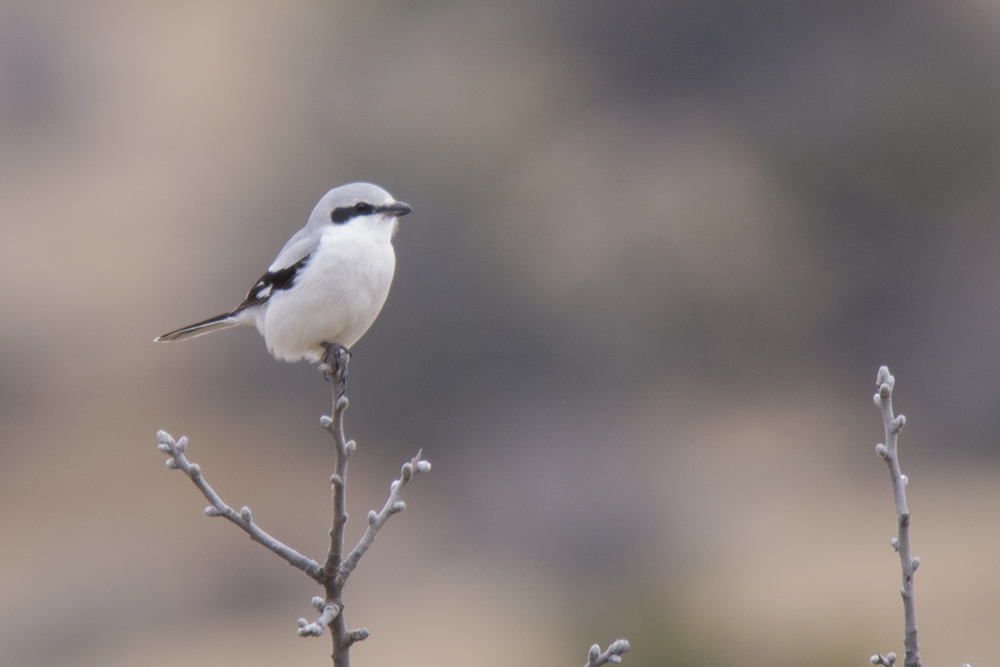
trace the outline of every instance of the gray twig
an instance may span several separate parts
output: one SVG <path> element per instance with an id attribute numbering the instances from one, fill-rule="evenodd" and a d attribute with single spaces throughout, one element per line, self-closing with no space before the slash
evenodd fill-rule
<path id="1" fill-rule="evenodd" d="M 904 611 L 904 667 L 921 667 L 917 637 L 917 628 L 914 595 L 914 574 L 920 562 L 918 558 L 911 555 L 909 528 L 911 516 L 907 508 L 905 490 L 908 480 L 900 471 L 897 449 L 897 436 L 907 422 L 904 415 L 893 416 L 892 395 L 895 380 L 886 365 L 878 370 L 877 383 L 878 390 L 874 396 L 875 405 L 880 408 L 883 418 L 886 442 L 876 445 L 876 452 L 887 463 L 891 479 L 897 517 L 898 535 L 889 542 L 899 554 L 902 572 L 902 584 L 901 593 Z M 896 657 L 892 652 L 884 657 L 878 654 L 871 657 L 872 663 L 891 667 Z"/>
<path id="2" fill-rule="evenodd" d="M 432 465 L 421 458 L 421 451 L 410 461 L 403 464 L 400 477 L 391 484 L 389 498 L 380 512 L 370 511 L 368 518 L 368 526 L 361 539 L 347 557 L 343 557 L 344 531 L 347 520 L 345 491 L 347 460 L 357 447 L 354 441 L 345 440 L 342 417 L 349 401 L 340 392 L 343 383 L 333 382 L 333 417 L 323 416 L 320 423 L 334 438 L 334 472 L 331 476 L 333 515 L 328 553 L 322 565 L 278 541 L 253 523 L 250 510 L 245 506 L 238 512 L 226 504 L 204 479 L 199 466 L 186 458 L 187 437 L 183 437 L 176 441 L 163 430 L 157 432 L 158 449 L 168 455 L 167 467 L 185 472 L 211 504 L 204 509 L 208 516 L 223 516 L 241 528 L 254 540 L 262 544 L 325 587 L 325 597 L 313 597 L 312 604 L 321 613 L 314 622 L 298 619 L 298 635 L 303 636 L 321 636 L 329 627 L 333 638 L 333 667 L 349 667 L 349 647 L 370 636 L 366 627 L 347 631 L 342 594 L 346 581 L 389 517 L 406 508 L 400 497 L 405 487 L 415 474 L 429 472 Z M 346 377 L 346 357 L 340 359 L 342 376 Z"/>
<path id="3" fill-rule="evenodd" d="M 332 381 L 333 391 L 333 404 L 332 417 L 324 415 L 320 421 L 323 428 L 330 432 L 334 441 L 334 472 L 331 477 L 333 516 L 330 532 L 330 544 L 319 580 L 325 588 L 325 599 L 316 598 L 316 606 L 323 611 L 319 619 L 311 624 L 299 619 L 299 635 L 316 636 L 322 633 L 324 627 L 330 627 L 333 644 L 333 662 L 335 667 L 349 667 L 350 659 L 349 652 L 350 646 L 369 637 L 369 631 L 364 628 L 348 631 L 344 615 L 343 590 L 348 578 L 388 517 L 403 510 L 405 506 L 400 497 L 405 486 L 415 473 L 431 470 L 430 463 L 421 459 L 421 452 L 402 466 L 401 478 L 392 482 L 389 499 L 380 513 L 371 511 L 368 516 L 368 526 L 357 546 L 344 558 L 344 531 L 348 517 L 346 510 L 346 482 L 348 457 L 356 450 L 355 441 L 346 439 L 343 427 L 343 415 L 348 406 L 348 399 L 342 395 L 342 385 Z M 341 371 L 346 378 L 348 356 L 339 358 Z"/>
<path id="4" fill-rule="evenodd" d="M 893 667 L 896 659 L 896 655 L 894 652 L 890 652 L 883 656 L 880 654 L 875 654 L 871 656 L 870 661 L 873 665 L 880 665 L 884 667 Z"/>
<path id="5" fill-rule="evenodd" d="M 600 646 L 597 644 L 592 645 L 589 651 L 588 661 L 583 667 L 598 667 L 607 663 L 618 664 L 622 662 L 622 654 L 629 650 L 630 646 L 628 641 L 624 639 L 618 639 L 611 643 L 605 651 L 601 652 Z"/>
<path id="6" fill-rule="evenodd" d="M 390 516 L 405 510 L 405 504 L 401 499 L 402 492 L 414 475 L 418 473 L 425 473 L 431 471 L 431 464 L 421 458 L 422 450 L 419 450 L 413 459 L 402 466 L 399 479 L 393 481 L 390 486 L 390 494 L 382 509 L 377 513 L 373 510 L 369 511 L 367 518 L 368 525 L 360 540 L 341 565 L 340 574 L 345 579 L 351 574 L 366 551 L 374 542 L 378 532 Z"/>
<path id="7" fill-rule="evenodd" d="M 347 521 L 345 488 L 347 461 L 356 446 L 353 441 L 346 441 L 343 426 L 343 414 L 349 403 L 345 396 L 336 394 L 333 405 L 333 417 L 323 416 L 320 421 L 322 427 L 332 434 L 334 441 L 334 472 L 331 476 L 333 515 L 332 526 L 329 533 L 331 539 L 326 560 L 323 567 L 325 576 L 331 577 L 337 574 L 342 555 L 344 530 Z"/>
<path id="8" fill-rule="evenodd" d="M 281 557 L 291 565 L 301 570 L 308 576 L 317 581 L 321 581 L 322 567 L 319 563 L 303 555 L 274 538 L 253 522 L 250 510 L 245 506 L 238 512 L 226 504 L 205 480 L 198 464 L 188 461 L 185 455 L 187 440 L 186 435 L 175 441 L 169 433 L 162 430 L 157 432 L 158 449 L 169 456 L 166 461 L 167 468 L 183 470 L 211 503 L 204 511 L 209 517 L 222 516 L 241 528 L 255 541 L 263 545 Z"/>
<path id="9" fill-rule="evenodd" d="M 211 504 L 204 509 L 208 516 L 223 516 L 241 528 L 251 537 L 324 586 L 327 597 L 313 597 L 312 604 L 321 613 L 313 623 L 301 617 L 297 623 L 299 636 L 321 636 L 329 626 L 333 639 L 333 667 L 349 667 L 349 647 L 369 636 L 368 628 L 347 631 L 343 610 L 342 594 L 346 581 L 389 518 L 405 509 L 401 496 L 406 486 L 416 474 L 430 472 L 431 464 L 422 458 L 422 450 L 401 467 L 400 477 L 391 483 L 389 496 L 379 513 L 372 510 L 368 513 L 366 530 L 359 541 L 346 558 L 342 557 L 345 525 L 347 521 L 345 488 L 347 459 L 356 450 L 356 443 L 344 439 L 343 414 L 348 406 L 347 398 L 338 393 L 339 384 L 334 383 L 333 417 L 323 416 L 320 424 L 334 436 L 335 471 L 331 478 L 334 513 L 330 535 L 331 540 L 325 563 L 321 565 L 280 542 L 253 523 L 251 511 L 245 506 L 238 512 L 226 504 L 203 477 L 199 466 L 186 458 L 187 437 L 183 436 L 177 441 L 163 429 L 157 432 L 158 449 L 168 455 L 166 467 L 185 472 Z M 630 648 L 627 640 L 617 639 L 603 653 L 596 643 L 590 649 L 585 667 L 599 667 L 606 664 L 620 664 L 624 653 Z M 872 662 L 892 667 L 892 663 L 877 663 L 873 655 Z"/>
<path id="10" fill-rule="evenodd" d="M 312 604 L 321 612 L 320 616 L 316 621 L 309 623 L 303 618 L 298 619 L 298 624 L 299 628 L 297 632 L 299 636 L 320 636 L 330 624 L 341 612 L 343 608 L 332 602 L 327 602 L 321 597 L 316 596 L 312 600 Z"/>

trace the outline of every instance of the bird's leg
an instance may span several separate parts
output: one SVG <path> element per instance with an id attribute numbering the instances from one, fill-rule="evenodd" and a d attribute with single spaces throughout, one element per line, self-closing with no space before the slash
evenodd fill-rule
<path id="1" fill-rule="evenodd" d="M 319 368 L 328 382 L 337 382 L 339 386 L 339 396 L 343 395 L 346 389 L 346 383 L 348 375 L 348 366 L 351 356 L 350 350 L 339 343 L 322 342 L 321 346 L 325 349 Z"/>

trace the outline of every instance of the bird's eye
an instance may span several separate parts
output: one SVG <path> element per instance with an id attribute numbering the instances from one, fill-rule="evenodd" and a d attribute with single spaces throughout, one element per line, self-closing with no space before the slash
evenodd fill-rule
<path id="1" fill-rule="evenodd" d="M 357 203 L 354 207 L 355 211 L 359 214 L 366 215 L 371 214 L 375 209 L 373 205 L 367 202 L 362 201 Z"/>

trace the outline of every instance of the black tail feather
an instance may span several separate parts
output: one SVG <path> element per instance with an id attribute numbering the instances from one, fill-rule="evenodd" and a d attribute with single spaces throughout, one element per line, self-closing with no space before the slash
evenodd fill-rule
<path id="1" fill-rule="evenodd" d="M 206 334 L 216 330 L 227 328 L 238 325 L 234 318 L 236 312 L 228 312 L 184 327 L 164 334 L 154 339 L 154 342 L 168 342 L 176 340 L 181 340 Z"/>

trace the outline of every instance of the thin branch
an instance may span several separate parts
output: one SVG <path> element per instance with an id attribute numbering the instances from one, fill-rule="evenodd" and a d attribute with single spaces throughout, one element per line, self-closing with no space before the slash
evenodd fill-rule
<path id="1" fill-rule="evenodd" d="M 899 554 L 902 573 L 902 584 L 901 593 L 904 611 L 904 667 L 921 667 L 917 637 L 917 628 L 914 595 L 914 574 L 920 562 L 918 558 L 911 555 L 909 528 L 911 516 L 907 507 L 905 490 L 908 480 L 900 471 L 897 449 L 897 437 L 907 421 L 903 415 L 894 416 L 892 406 L 892 394 L 895 380 L 886 365 L 879 368 L 877 379 L 878 392 L 874 395 L 874 403 L 880 408 L 883 418 L 886 442 L 876 445 L 876 452 L 887 463 L 891 479 L 897 517 L 898 535 L 889 542 Z M 884 658 L 885 662 L 877 662 L 875 658 L 882 659 L 880 655 L 872 656 L 873 664 L 891 664 L 896 656 L 890 653 Z"/>
<path id="2" fill-rule="evenodd" d="M 311 623 L 303 618 L 298 620 L 298 636 L 321 636 L 328 627 L 332 634 L 334 667 L 349 667 L 349 647 L 369 636 L 367 628 L 348 630 L 344 619 L 342 595 L 346 581 L 389 517 L 406 508 L 400 497 L 405 487 L 415 474 L 429 472 L 432 465 L 421 458 L 421 451 L 410 461 L 403 464 L 400 477 L 391 484 L 389 498 L 380 512 L 369 512 L 367 529 L 357 545 L 344 560 L 344 531 L 348 517 L 346 511 L 346 475 L 348 457 L 357 449 L 354 442 L 345 439 L 342 417 L 349 403 L 344 394 L 350 352 L 341 346 L 330 345 L 319 369 L 331 383 L 333 390 L 333 417 L 323 415 L 320 423 L 334 438 L 334 472 L 331 477 L 333 513 L 328 553 L 322 565 L 288 547 L 265 532 L 254 523 L 249 509 L 244 507 L 238 512 L 226 504 L 204 479 L 199 466 L 186 458 L 187 437 L 175 441 L 165 430 L 157 432 L 158 449 L 168 455 L 167 467 L 185 472 L 211 504 L 204 509 L 208 516 L 223 516 L 241 528 L 254 540 L 265 546 L 324 587 L 325 597 L 313 597 L 312 604 L 321 614 Z"/>
<path id="3" fill-rule="evenodd" d="M 618 639 L 610 644 L 607 649 L 602 653 L 599 644 L 592 645 L 589 651 L 588 661 L 583 667 L 599 667 L 607 663 L 618 664 L 622 662 L 622 654 L 629 650 L 630 646 L 628 641 L 624 639 Z"/>
<path id="4" fill-rule="evenodd" d="M 255 541 L 263 545 L 314 580 L 320 581 L 322 572 L 320 564 L 287 546 L 270 535 L 253 522 L 250 510 L 245 506 L 238 512 L 226 504 L 205 480 L 198 464 L 188 461 L 185 455 L 187 439 L 184 435 L 176 442 L 168 432 L 161 430 L 157 432 L 158 449 L 169 456 L 166 461 L 167 468 L 183 470 L 211 504 L 203 510 L 209 517 L 222 516 L 241 528 Z"/>
<path id="5" fill-rule="evenodd" d="M 406 506 L 401 499 L 402 493 L 409 481 L 418 473 L 425 473 L 431 471 L 431 464 L 421 458 L 421 449 L 412 460 L 402 465 L 400 478 L 391 483 L 389 497 L 381 510 L 377 513 L 373 510 L 369 511 L 367 518 L 368 525 L 362 537 L 344 561 L 340 568 L 340 574 L 346 580 L 356 567 L 361 558 L 367 550 L 374 542 L 378 532 L 386 522 L 389 517 L 404 510 Z"/>
<path id="6" fill-rule="evenodd" d="M 390 516 L 403 510 L 405 506 L 400 497 L 405 486 L 415 473 L 431 470 L 430 463 L 421 459 L 421 453 L 403 465 L 400 479 L 394 481 L 390 488 L 390 497 L 380 513 L 370 512 L 367 529 L 356 547 L 344 558 L 344 533 L 348 516 L 346 510 L 346 480 L 348 459 L 356 448 L 356 442 L 346 439 L 343 426 L 344 413 L 349 403 L 343 393 L 350 356 L 346 349 L 330 345 L 319 369 L 331 383 L 333 392 L 332 417 L 324 415 L 320 420 L 321 426 L 330 433 L 334 441 L 334 472 L 331 476 L 333 515 L 330 531 L 330 546 L 318 580 L 324 585 L 326 598 L 314 598 L 314 606 L 321 611 L 320 618 L 311 624 L 299 618 L 299 636 L 319 636 L 328 626 L 331 632 L 333 645 L 333 663 L 335 667 L 349 667 L 350 659 L 349 649 L 355 643 L 369 637 L 369 631 L 364 628 L 348 631 L 344 615 L 343 591 L 346 581 L 364 553 L 372 544 L 378 531 Z"/>
<path id="7" fill-rule="evenodd" d="M 299 628 L 297 632 L 298 636 L 319 636 L 323 634 L 326 629 L 342 611 L 343 608 L 332 602 L 327 602 L 321 597 L 316 596 L 312 600 L 312 604 L 322 613 L 316 621 L 309 623 L 303 618 L 298 619 L 298 624 Z"/>
<path id="8" fill-rule="evenodd" d="M 344 529 L 347 521 L 345 484 L 348 458 L 355 448 L 355 443 L 346 441 L 343 426 L 343 415 L 349 404 L 348 399 L 342 395 L 336 396 L 338 388 L 335 383 L 335 395 L 332 418 L 325 415 L 321 418 L 321 425 L 333 436 L 335 448 L 334 453 L 334 473 L 331 477 L 333 512 L 333 518 L 330 533 L 330 546 L 323 568 L 325 576 L 331 577 L 336 575 L 340 567 L 343 550 Z"/>
<path id="9" fill-rule="evenodd" d="M 349 648 L 353 642 L 344 617 L 342 596 L 345 579 L 339 573 L 343 550 L 344 532 L 348 516 L 346 510 L 346 483 L 347 461 L 355 446 L 352 440 L 349 444 L 345 438 L 343 426 L 343 415 L 349 403 L 343 393 L 346 374 L 347 356 L 342 366 L 338 362 L 338 373 L 332 373 L 326 360 L 319 369 L 331 383 L 333 390 L 333 417 L 324 415 L 320 420 L 321 426 L 334 437 L 334 473 L 331 477 L 333 513 L 332 524 L 329 534 L 330 544 L 322 572 L 322 582 L 326 593 L 325 604 L 337 607 L 341 611 L 328 621 L 331 632 L 333 649 L 332 658 L 334 667 L 350 667 Z M 328 357 L 333 352 L 328 348 Z"/>

